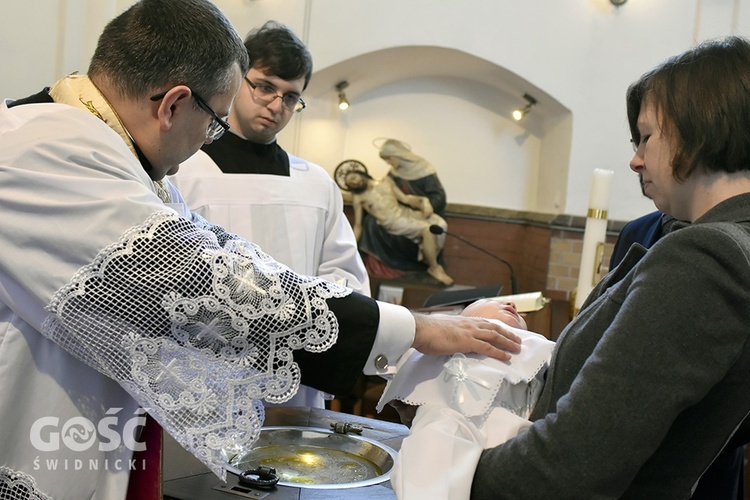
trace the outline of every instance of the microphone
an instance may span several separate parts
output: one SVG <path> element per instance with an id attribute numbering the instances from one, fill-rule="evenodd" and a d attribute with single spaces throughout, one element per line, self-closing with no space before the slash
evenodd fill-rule
<path id="1" fill-rule="evenodd" d="M 434 224 L 429 227 L 430 233 L 437 235 L 445 234 L 453 237 L 459 240 L 477 250 L 501 262 L 507 266 L 510 272 L 511 288 L 513 296 L 518 293 L 516 279 L 514 271 L 510 263 L 504 259 L 488 251 L 453 233 L 449 232 L 438 225 Z"/>

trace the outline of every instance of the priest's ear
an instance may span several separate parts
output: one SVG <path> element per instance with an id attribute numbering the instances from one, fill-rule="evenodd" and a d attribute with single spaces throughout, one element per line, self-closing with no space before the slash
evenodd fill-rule
<path id="1" fill-rule="evenodd" d="M 152 111 L 158 119 L 162 130 L 167 130 L 171 129 L 177 119 L 181 117 L 187 112 L 193 110 L 192 93 L 191 89 L 184 85 L 178 85 L 166 91 L 155 95 L 150 98 L 155 106 Z"/>

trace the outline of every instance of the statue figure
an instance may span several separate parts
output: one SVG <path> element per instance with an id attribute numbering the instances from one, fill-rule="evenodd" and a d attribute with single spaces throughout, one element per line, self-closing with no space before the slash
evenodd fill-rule
<path id="1" fill-rule="evenodd" d="M 434 212 L 441 217 L 445 218 L 446 194 L 435 169 L 426 159 L 411 152 L 410 146 L 399 140 L 379 138 L 372 142 L 378 147 L 380 157 L 391 166 L 388 176 L 403 193 L 411 195 L 422 196 L 428 198 Z M 380 226 L 372 216 L 366 215 L 363 220 L 363 229 L 361 238 L 358 244 L 360 249 L 367 253 L 365 262 L 372 275 L 374 268 L 378 270 L 388 270 L 397 275 L 405 272 L 423 270 L 423 264 L 418 260 L 419 246 L 409 239 L 389 233 Z"/>
<path id="2" fill-rule="evenodd" d="M 404 238 L 416 246 L 418 250 L 415 262 L 424 261 L 427 267 L 427 273 L 444 285 L 448 286 L 453 284 L 453 280 L 438 261 L 438 256 L 443 246 L 445 236 L 433 234 L 430 230 L 431 225 L 440 226 L 444 231 L 447 227 L 447 223 L 442 217 L 434 213 L 432 205 L 427 197 L 407 194 L 400 190 L 389 175 L 377 182 L 369 174 L 364 164 L 355 160 L 347 160 L 339 165 L 334 174 L 337 183 L 341 189 L 351 193 L 354 212 L 353 230 L 359 242 L 363 234 L 363 221 L 366 213 L 382 231 L 395 237 Z"/>

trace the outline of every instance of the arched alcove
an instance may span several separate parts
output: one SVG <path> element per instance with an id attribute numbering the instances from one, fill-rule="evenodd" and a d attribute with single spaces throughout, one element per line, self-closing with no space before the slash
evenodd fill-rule
<path id="1" fill-rule="evenodd" d="M 434 163 L 448 194 L 449 203 L 533 212 L 558 213 L 564 210 L 569 163 L 572 119 L 570 111 L 554 98 L 521 77 L 495 64 L 462 51 L 434 46 L 401 46 L 366 53 L 317 70 L 305 94 L 309 106 L 284 133 L 283 143 L 293 146 L 291 150 L 322 165 L 331 172 L 344 159 L 355 158 L 365 163 L 375 178 L 384 176 L 388 167 L 378 156 L 372 140 L 381 137 L 394 137 L 411 145 L 414 152 Z M 511 119 L 512 110 L 525 104 L 524 94 L 531 95 L 539 102 L 522 122 Z M 350 84 L 344 89 L 352 106 L 345 112 L 338 110 L 336 84 L 344 79 Z"/>

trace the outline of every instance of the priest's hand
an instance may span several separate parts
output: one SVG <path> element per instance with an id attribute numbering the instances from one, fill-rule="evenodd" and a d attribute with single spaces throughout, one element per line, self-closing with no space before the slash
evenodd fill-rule
<path id="1" fill-rule="evenodd" d="M 503 361 L 510 361 L 511 353 L 520 353 L 521 345 L 521 339 L 500 324 L 480 318 L 452 315 L 432 314 L 434 315 L 415 314 L 416 329 L 414 341 L 412 347 L 425 354 L 438 355 L 451 355 L 457 353 L 476 353 Z"/>

